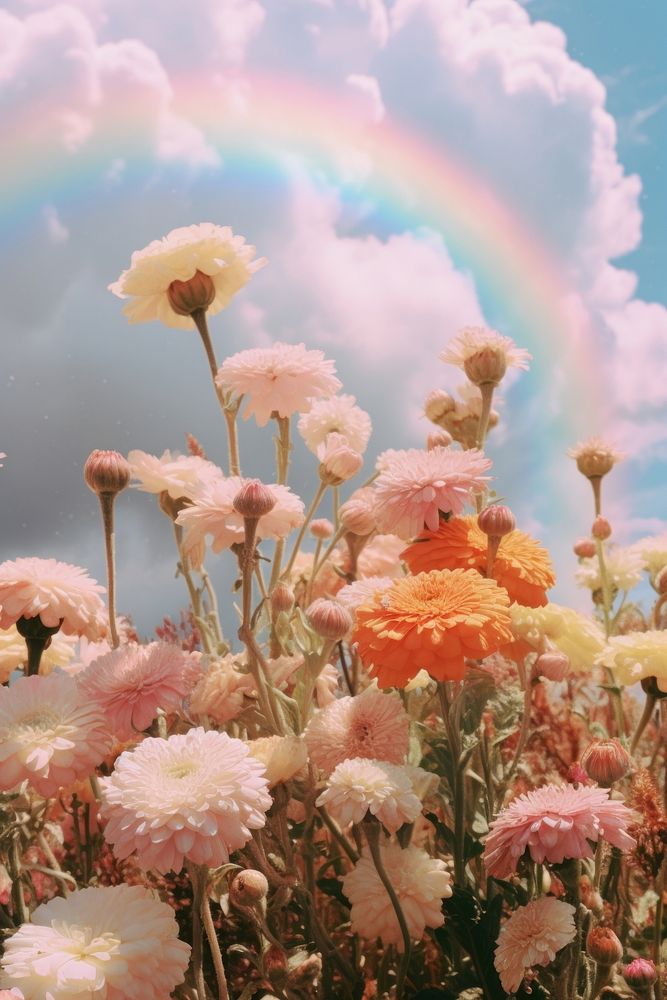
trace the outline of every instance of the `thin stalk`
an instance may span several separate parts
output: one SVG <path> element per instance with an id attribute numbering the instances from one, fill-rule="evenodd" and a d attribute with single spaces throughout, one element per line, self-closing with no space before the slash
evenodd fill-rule
<path id="1" fill-rule="evenodd" d="M 107 591 L 109 624 L 112 648 L 117 649 L 120 643 L 116 623 L 116 600 L 115 587 L 116 583 L 115 562 L 114 508 L 114 503 L 116 494 L 104 492 L 99 494 L 99 500 L 101 509 L 105 542 L 105 551 L 107 574 Z"/>
<path id="2" fill-rule="evenodd" d="M 451 707 L 447 690 L 446 682 L 438 682 L 438 689 L 442 713 L 452 760 L 452 775 L 453 787 L 454 853 L 455 881 L 461 888 L 465 887 L 465 859 L 464 855 L 465 835 L 465 778 L 460 765 L 460 742 L 459 735 L 456 731 L 451 718 Z"/>
<path id="3" fill-rule="evenodd" d="M 29 922 L 29 914 L 25 902 L 23 891 L 21 872 L 21 857 L 19 847 L 19 843 L 17 837 L 13 837 L 10 842 L 7 857 L 9 874 L 12 880 L 11 896 L 13 907 L 13 915 L 15 920 L 21 924 Z"/>
<path id="4" fill-rule="evenodd" d="M 202 341 L 206 354 L 217 399 L 221 407 L 226 424 L 229 450 L 229 464 L 231 476 L 240 476 L 240 466 L 236 419 L 239 403 L 232 408 L 226 404 L 223 391 L 218 386 L 216 380 L 219 366 L 215 355 L 208 327 L 205 309 L 197 309 L 191 315 Z"/>
<path id="5" fill-rule="evenodd" d="M 602 605 L 605 633 L 607 640 L 610 635 L 610 615 L 612 603 L 611 590 L 607 572 L 603 546 L 601 540 L 596 540 L 595 543 L 599 567 L 602 593 Z"/>
<path id="6" fill-rule="evenodd" d="M 403 953 L 398 971 L 396 989 L 396 1000 L 401 1000 L 411 956 L 412 943 L 404 913 L 397 895 L 384 867 L 381 854 L 380 843 L 380 827 L 376 820 L 364 823 L 364 828 L 372 859 L 378 875 L 389 897 L 400 927 L 403 944 Z"/>
<path id="7" fill-rule="evenodd" d="M 524 696 L 521 727 L 515 753 L 507 775 L 504 774 L 501 789 L 501 793 L 498 797 L 498 801 L 502 804 L 505 791 L 513 777 L 516 771 L 530 734 L 532 691 L 530 676 L 526 672 L 524 662 L 520 660 L 517 663 L 520 680 L 523 688 Z"/>
<path id="8" fill-rule="evenodd" d="M 306 516 L 295 542 L 292 552 L 285 568 L 280 575 L 286 578 L 292 568 L 297 556 L 309 523 L 317 509 L 327 487 L 326 483 L 320 482 L 315 495 L 306 514 Z M 272 577 L 270 590 L 275 584 Z"/>
<path id="9" fill-rule="evenodd" d="M 193 974 L 198 1000 L 206 1000 L 206 987 L 203 969 L 203 958 L 202 913 L 202 891 L 205 892 L 197 866 L 188 862 L 187 867 L 193 890 L 192 927 L 192 949 L 191 958 Z"/>
<path id="10" fill-rule="evenodd" d="M 653 942 L 653 960 L 658 970 L 658 977 L 655 984 L 656 1000 L 662 1000 L 662 988 L 660 971 L 662 936 L 664 913 L 664 899 L 663 901 L 665 886 L 665 861 L 663 860 L 657 880 L 656 887 L 657 900 L 655 910 Z"/>
<path id="11" fill-rule="evenodd" d="M 212 916 L 207 888 L 208 878 L 208 869 L 203 865 L 200 875 L 203 885 L 201 900 L 201 916 L 211 952 L 218 988 L 218 1000 L 229 1000 L 229 993 L 220 946 Z"/>
<path id="12" fill-rule="evenodd" d="M 476 445 L 481 450 L 484 446 L 488 429 L 493 397 L 495 386 L 493 383 L 484 383 L 479 386 L 482 398 L 482 407 L 479 422 Z"/>
<path id="13" fill-rule="evenodd" d="M 653 714 L 657 700 L 656 696 L 651 694 L 647 694 L 644 709 L 632 739 L 630 746 L 630 753 L 634 754 L 641 737 Z"/>
<path id="14" fill-rule="evenodd" d="M 359 856 L 337 825 L 328 814 L 324 806 L 320 806 L 317 810 L 324 823 L 332 834 L 347 856 L 350 861 L 354 864 L 359 860 Z"/>
<path id="15" fill-rule="evenodd" d="M 183 550 L 183 528 L 175 522 L 172 522 L 179 559 L 177 567 L 186 584 L 194 617 L 199 627 L 205 652 L 211 654 L 217 651 L 207 623 L 204 618 L 201 602 L 201 594 L 194 581 L 190 572 L 189 561 Z"/>

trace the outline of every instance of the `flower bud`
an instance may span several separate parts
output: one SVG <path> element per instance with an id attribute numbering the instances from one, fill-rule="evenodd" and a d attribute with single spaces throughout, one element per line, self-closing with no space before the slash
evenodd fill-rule
<path id="1" fill-rule="evenodd" d="M 366 536 L 371 534 L 376 528 L 373 500 L 373 490 L 367 486 L 354 492 L 348 500 L 339 507 L 339 519 L 346 531 L 359 536 Z"/>
<path id="2" fill-rule="evenodd" d="M 609 967 L 620 961 L 623 955 L 623 945 L 611 927 L 599 925 L 589 931 L 586 940 L 586 952 L 594 961 L 603 966 Z"/>
<path id="3" fill-rule="evenodd" d="M 116 451 L 108 450 L 94 450 L 88 457 L 84 465 L 83 472 L 84 481 L 92 491 L 98 494 L 117 494 L 128 486 L 131 476 L 131 467 L 123 455 Z"/>
<path id="4" fill-rule="evenodd" d="M 322 960 L 319 954 L 315 953 L 308 956 L 297 964 L 290 963 L 291 968 L 287 980 L 286 985 L 293 989 L 302 989 L 314 986 L 312 982 L 321 976 L 322 968 Z"/>
<path id="5" fill-rule="evenodd" d="M 310 531 L 313 537 L 319 540 L 325 540 L 331 537 L 334 532 L 334 526 L 331 521 L 325 518 L 320 518 L 312 521 L 310 525 Z"/>
<path id="6" fill-rule="evenodd" d="M 466 358 L 463 365 L 465 373 L 471 382 L 477 386 L 486 385 L 497 386 L 504 376 L 507 368 L 507 355 L 505 349 L 489 344 Z"/>
<path id="7" fill-rule="evenodd" d="M 169 286 L 167 292 L 169 303 L 174 312 L 182 316 L 187 316 L 198 310 L 206 310 L 213 303 L 216 293 L 215 286 L 212 278 L 197 269 L 193 276 L 186 281 L 174 280 Z"/>
<path id="8" fill-rule="evenodd" d="M 607 519 L 600 515 L 594 521 L 591 529 L 591 533 L 594 538 L 600 541 L 604 541 L 610 537 L 612 533 L 611 525 Z"/>
<path id="9" fill-rule="evenodd" d="M 589 782 L 588 775 L 580 765 L 579 763 L 575 762 L 568 767 L 566 776 L 569 783 L 577 785 L 582 785 L 586 786 Z"/>
<path id="10" fill-rule="evenodd" d="M 581 757 L 581 765 L 591 779 L 601 785 L 609 786 L 623 778 L 631 768 L 631 758 L 629 752 L 625 749 L 617 738 L 603 740 L 594 740 L 584 751 Z"/>
<path id="11" fill-rule="evenodd" d="M 433 423 L 438 424 L 448 414 L 455 410 L 456 404 L 454 398 L 443 390 L 435 389 L 428 394 L 424 403 L 424 412 L 426 417 Z"/>
<path id="12" fill-rule="evenodd" d="M 364 460 L 362 455 L 350 447 L 344 435 L 333 432 L 328 435 L 325 443 L 319 447 L 317 453 L 320 460 L 319 475 L 322 482 L 332 486 L 339 485 L 348 480 L 358 473 L 362 467 Z"/>
<path id="13" fill-rule="evenodd" d="M 336 601 L 324 598 L 317 598 L 307 609 L 305 613 L 308 623 L 317 634 L 329 640 L 340 641 L 347 635 L 353 625 L 353 620 L 349 612 L 343 605 Z"/>
<path id="14" fill-rule="evenodd" d="M 279 582 L 271 593 L 270 598 L 272 611 L 274 615 L 282 613 L 289 613 L 293 608 L 295 599 L 294 594 L 290 587 L 285 582 Z"/>
<path id="15" fill-rule="evenodd" d="M 253 479 L 245 482 L 237 494 L 233 497 L 232 505 L 235 511 L 245 518 L 252 519 L 257 519 L 269 513 L 274 507 L 276 503 L 276 498 L 273 492 L 259 480 Z"/>
<path id="16" fill-rule="evenodd" d="M 539 655 L 536 660 L 534 666 L 535 674 L 546 678 L 553 681 L 561 681 L 567 676 L 570 666 L 570 662 L 568 657 L 563 653 L 555 650 L 545 652 Z"/>
<path id="17" fill-rule="evenodd" d="M 427 439 L 427 450 L 432 450 L 438 447 L 448 447 L 453 441 L 451 434 L 444 430 L 440 430 L 428 434 Z"/>
<path id="18" fill-rule="evenodd" d="M 513 514 L 508 506 L 492 504 L 482 510 L 478 516 L 477 521 L 479 528 L 489 537 L 501 538 L 514 530 L 516 526 L 516 522 Z"/>
<path id="19" fill-rule="evenodd" d="M 238 873 L 231 882 L 229 889 L 229 898 L 232 905 L 243 907 L 251 907 L 263 902 L 268 893 L 269 883 L 263 873 L 257 870 L 248 869 Z"/>
<path id="20" fill-rule="evenodd" d="M 207 456 L 202 445 L 196 437 L 190 433 L 185 434 L 189 454 L 196 457 L 199 457 L 206 460 Z"/>
<path id="21" fill-rule="evenodd" d="M 646 989 L 655 983 L 657 976 L 656 968 L 653 962 L 649 960 L 641 958 L 636 958 L 627 965 L 623 967 L 622 973 L 627 984 L 631 987 L 637 989 Z"/>
<path id="22" fill-rule="evenodd" d="M 573 550 L 576 556 L 580 558 L 592 558 L 596 553 L 596 548 L 595 544 L 591 539 L 585 538 L 580 538 L 574 543 Z"/>
<path id="23" fill-rule="evenodd" d="M 576 462 L 578 470 L 589 479 L 598 479 L 608 474 L 617 462 L 624 457 L 609 445 L 597 438 L 593 438 L 576 447 L 568 453 Z"/>
<path id="24" fill-rule="evenodd" d="M 604 905 L 600 892 L 595 888 L 593 883 L 587 875 L 582 875 L 579 881 L 579 888 L 581 903 L 588 909 L 596 913 L 601 913 Z M 584 784 L 587 778 L 584 774 Z"/>

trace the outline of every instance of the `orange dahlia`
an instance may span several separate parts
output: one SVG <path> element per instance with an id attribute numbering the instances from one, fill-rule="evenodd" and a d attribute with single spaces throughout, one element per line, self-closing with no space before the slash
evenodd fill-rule
<path id="1" fill-rule="evenodd" d="M 461 679 L 464 675 L 466 658 L 481 659 L 496 651 L 511 639 L 508 593 L 493 580 L 488 580 L 471 570 L 435 570 L 396 580 L 389 588 L 379 592 L 368 602 L 357 609 L 357 624 L 353 634 L 362 661 L 381 687 L 403 687 L 423 668 L 436 680 Z"/>
<path id="2" fill-rule="evenodd" d="M 488 537 L 479 529 L 476 516 L 465 516 L 441 521 L 437 531 L 425 531 L 400 554 L 412 573 L 426 572 L 435 569 L 473 568 L 483 573 L 486 569 Z M 493 565 L 493 576 L 500 586 L 506 589 L 512 601 L 528 607 L 539 607 L 547 604 L 547 590 L 555 585 L 555 576 L 549 553 L 540 543 L 522 531 L 513 530 L 503 537 Z"/>

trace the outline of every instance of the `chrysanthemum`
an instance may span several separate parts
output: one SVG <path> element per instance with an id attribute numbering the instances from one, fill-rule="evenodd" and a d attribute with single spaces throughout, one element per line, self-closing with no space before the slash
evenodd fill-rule
<path id="1" fill-rule="evenodd" d="M 632 544 L 630 548 L 639 553 L 645 568 L 651 576 L 655 576 L 662 569 L 667 565 L 667 532 L 660 535 L 645 537 Z"/>
<path id="2" fill-rule="evenodd" d="M 599 653 L 597 662 L 612 669 L 618 684 L 631 685 L 649 677 L 656 677 L 658 688 L 667 693 L 667 631 L 651 630 L 645 632 L 631 632 L 622 636 L 615 636 L 609 639 L 606 647 Z"/>
<path id="3" fill-rule="evenodd" d="M 604 556 L 607 578 L 611 586 L 621 591 L 629 591 L 642 580 L 643 572 L 643 561 L 640 553 L 632 546 L 626 547 L 610 546 L 605 549 Z M 585 587 L 594 592 L 602 589 L 602 581 L 598 557 L 581 559 L 575 573 L 575 577 L 579 586 Z"/>
<path id="4" fill-rule="evenodd" d="M 370 686 L 354 697 L 346 696 L 332 702 L 314 716 L 306 729 L 305 738 L 312 762 L 328 775 L 339 763 L 350 758 L 360 758 L 382 760 L 397 764 L 403 763 L 408 750 L 409 728 L 409 718 L 397 693 L 386 694 Z"/>
<path id="5" fill-rule="evenodd" d="M 400 558 L 400 553 L 404 546 L 404 541 L 393 534 L 380 534 L 374 536 L 363 548 L 357 560 L 357 578 L 368 578 L 372 576 L 388 576 L 392 578 L 401 577 L 405 574 Z"/>
<path id="6" fill-rule="evenodd" d="M 14 670 L 23 668 L 27 661 L 27 648 L 25 640 L 18 632 L 14 624 L 9 629 L 0 631 L 0 684 L 6 683 L 10 675 Z M 44 675 L 49 673 L 56 667 L 63 667 L 71 661 L 74 655 L 76 643 L 76 637 L 57 634 L 52 639 L 50 645 L 43 651 L 40 663 L 40 674 Z"/>
<path id="7" fill-rule="evenodd" d="M 633 814 L 623 802 L 610 799 L 610 790 L 606 788 L 567 785 L 548 785 L 523 794 L 512 801 L 492 823 L 485 845 L 484 860 L 488 874 L 502 879 L 516 871 L 519 860 L 527 849 L 535 863 L 549 862 L 561 863 L 566 859 L 593 858 L 593 853 L 589 841 L 596 842 L 601 838 L 623 851 L 634 846 L 634 841 L 625 830 Z"/>
<path id="8" fill-rule="evenodd" d="M 343 394 L 325 399 L 315 400 L 312 404 L 309 412 L 302 414 L 298 422 L 298 430 L 310 451 L 317 455 L 319 446 L 324 444 L 330 433 L 338 433 L 345 438 L 349 447 L 362 454 L 365 450 L 372 430 L 371 420 L 368 414 L 357 405 L 355 397 Z"/>
<path id="9" fill-rule="evenodd" d="M 50 628 L 59 626 L 63 633 L 69 635 L 82 635 L 94 641 L 102 637 L 106 629 L 106 611 L 98 594 L 105 592 L 105 588 L 89 577 L 84 569 L 52 559 L 33 558 L 29 557 L 0 563 L 0 628 L 8 629 L 22 617 L 29 618 L 39 617 L 43 625 Z"/>
<path id="10" fill-rule="evenodd" d="M 265 776 L 271 789 L 280 782 L 287 782 L 303 768 L 307 765 L 308 757 L 306 745 L 301 737 L 276 735 L 250 740 L 247 745 L 252 756 L 262 764 L 266 770 Z"/>
<path id="11" fill-rule="evenodd" d="M 277 342 L 268 348 L 254 348 L 242 351 L 226 359 L 218 371 L 216 382 L 223 391 L 230 391 L 237 397 L 245 396 L 244 420 L 254 415 L 259 426 L 265 426 L 274 411 L 281 417 L 288 417 L 297 412 L 308 413 L 314 398 L 332 396 L 342 387 L 335 375 L 335 363 L 325 358 L 323 352 L 316 350 L 307 350 L 304 344 L 288 344 Z"/>
<path id="12" fill-rule="evenodd" d="M 597 479 L 607 474 L 624 456 L 612 446 L 598 437 L 592 437 L 584 442 L 580 442 L 573 448 L 568 451 L 568 456 L 575 460 L 579 471 L 589 479 Z"/>
<path id="13" fill-rule="evenodd" d="M 473 568 L 485 573 L 487 560 L 488 537 L 478 526 L 476 516 L 450 518 L 440 522 L 436 531 L 422 532 L 415 541 L 400 554 L 412 573 L 417 573 L 437 569 Z M 514 530 L 503 536 L 493 564 L 493 577 L 508 593 L 511 600 L 531 608 L 547 604 L 547 590 L 555 585 L 555 576 L 549 553 L 541 544 L 522 531 Z"/>
<path id="14" fill-rule="evenodd" d="M 166 739 L 146 738 L 134 750 L 120 754 L 111 777 L 101 780 L 103 799 L 101 813 L 106 822 L 104 834 L 118 859 L 123 860 L 136 852 L 138 864 L 145 869 L 154 868 L 163 874 L 171 870 L 179 873 L 186 858 L 197 864 L 218 867 L 229 861 L 229 853 L 244 846 L 251 837 L 251 831 L 265 826 L 265 812 L 273 802 L 268 794 L 264 766 L 252 757 L 245 743 L 224 733 L 194 728 L 184 735 L 175 735 Z"/>
<path id="15" fill-rule="evenodd" d="M 388 589 L 394 583 L 393 578 L 386 576 L 374 576 L 357 580 L 342 587 L 336 595 L 337 600 L 354 616 L 358 607 L 371 601 L 376 593 Z"/>
<path id="16" fill-rule="evenodd" d="M 357 623 L 353 635 L 361 658 L 381 687 L 403 686 L 423 667 L 437 680 L 461 679 L 465 674 L 465 658 L 481 659 L 494 652 L 511 639 L 508 594 L 495 581 L 485 579 L 473 570 L 435 570 L 395 581 L 390 589 L 381 592 L 369 603 L 356 608 Z"/>
<path id="17" fill-rule="evenodd" d="M 24 924 L 6 941 L 3 960 L 4 984 L 19 987 L 25 1000 L 74 1000 L 85 996 L 113 1000 L 165 1000 L 184 979 L 191 947 L 178 939 L 179 930 L 172 907 L 158 899 L 143 885 L 124 885 L 86 888 L 62 898 L 55 898 L 38 906 L 31 915 L 31 922 Z"/>
<path id="18" fill-rule="evenodd" d="M 328 779 L 326 788 L 315 802 L 317 806 L 325 805 L 329 813 L 342 827 L 362 822 L 368 812 L 377 818 L 390 833 L 395 833 L 403 824 L 413 822 L 421 812 L 421 800 L 414 794 L 412 781 L 406 767 L 382 761 L 357 757 L 340 762 Z"/>
<path id="19" fill-rule="evenodd" d="M 131 323 L 145 322 L 157 319 L 172 328 L 191 329 L 195 326 L 190 316 L 177 314 L 170 302 L 169 292 L 173 282 L 186 282 L 198 275 L 210 278 L 211 294 L 207 307 L 209 314 L 214 315 L 229 305 L 233 297 L 267 261 L 263 258 L 255 259 L 255 247 L 245 243 L 244 237 L 234 235 L 230 227 L 221 227 L 208 222 L 172 230 L 164 238 L 152 242 L 145 248 L 132 254 L 130 269 L 122 272 L 118 280 L 108 286 L 111 292 L 123 299 L 130 299 L 122 309 Z"/>
<path id="20" fill-rule="evenodd" d="M 494 964 L 499 974 L 503 988 L 509 995 L 517 992 L 527 971 L 535 966 L 546 966 L 555 959 L 556 953 L 574 939 L 576 932 L 574 920 L 575 908 L 570 904 L 550 896 L 543 896 L 514 911 L 501 928 L 495 953 Z"/>
<path id="21" fill-rule="evenodd" d="M 426 927 L 435 928 L 443 925 L 442 899 L 452 896 L 451 877 L 442 860 L 432 858 L 423 850 L 414 846 L 403 848 L 396 842 L 385 842 L 381 847 L 382 863 L 400 902 L 411 940 L 421 940 Z M 351 901 L 351 929 L 366 939 L 381 938 L 384 944 L 394 944 L 402 951 L 403 941 L 396 914 L 367 848 L 365 848 L 359 861 L 342 879 L 344 895 Z"/>
<path id="22" fill-rule="evenodd" d="M 215 724 L 221 725 L 237 717 L 242 711 L 248 698 L 252 695 L 255 686 L 252 675 L 238 671 L 234 655 L 229 654 L 210 664 L 191 693 L 188 705 L 189 714 L 195 718 L 206 714 Z"/>
<path id="23" fill-rule="evenodd" d="M 56 795 L 59 789 L 89 775 L 109 750 L 110 739 L 104 717 L 97 706 L 90 704 L 79 690 L 75 680 L 65 674 L 55 672 L 46 677 L 38 676 L 20 678 L 9 687 L 0 687 L 0 790 L 12 790 L 26 779 L 45 798 Z"/>
<path id="24" fill-rule="evenodd" d="M 168 643 L 154 642 L 144 646 L 131 643 L 120 647 L 94 661 L 77 676 L 77 681 L 86 697 L 104 713 L 113 732 L 118 738 L 126 738 L 147 728 L 157 716 L 158 708 L 172 712 L 179 707 L 187 692 L 185 669 L 188 657 L 179 647 Z"/>
<path id="25" fill-rule="evenodd" d="M 512 339 L 502 335 L 495 330 L 481 327 L 466 327 L 450 340 L 445 350 L 439 356 L 441 361 L 458 366 L 468 374 L 468 369 L 472 365 L 474 369 L 473 374 L 480 374 L 477 370 L 487 368 L 490 374 L 497 376 L 491 379 L 495 384 L 501 379 L 507 368 L 513 367 L 518 369 L 527 370 L 531 355 L 524 349 L 518 348 Z M 479 385 L 479 379 L 473 377 L 472 381 Z"/>
<path id="26" fill-rule="evenodd" d="M 489 477 L 482 474 L 491 467 L 491 461 L 477 450 L 460 451 L 439 447 L 430 451 L 415 449 L 394 452 L 386 461 L 374 485 L 376 514 L 379 529 L 384 532 L 392 532 L 405 539 L 412 538 L 426 528 L 435 532 L 439 526 L 440 514 L 461 513 L 466 504 L 485 489 Z"/>
<path id="27" fill-rule="evenodd" d="M 511 628 L 515 638 L 510 650 L 519 659 L 532 652 L 539 652 L 553 646 L 568 657 L 571 671 L 589 673 L 605 645 L 604 633 L 597 622 L 569 608 L 551 603 L 541 608 L 528 608 L 515 603 L 510 608 Z"/>
<path id="28" fill-rule="evenodd" d="M 172 499 L 190 498 L 222 477 L 222 471 L 213 463 L 196 455 L 173 455 L 167 450 L 160 457 L 138 450 L 133 450 L 128 453 L 128 459 L 131 468 L 134 486 L 141 491 L 157 494 L 167 492 Z"/>

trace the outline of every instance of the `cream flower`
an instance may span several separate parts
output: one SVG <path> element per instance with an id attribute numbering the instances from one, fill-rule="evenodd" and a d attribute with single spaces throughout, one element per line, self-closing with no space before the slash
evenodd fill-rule
<path id="1" fill-rule="evenodd" d="M 511 629 L 518 640 L 537 652 L 554 647 L 568 657 L 571 669 L 576 672 L 589 672 L 604 647 L 605 641 L 604 634 L 600 626 L 593 620 L 571 609 L 552 603 L 542 607 L 529 608 L 516 604 L 510 605 Z"/>
<path id="2" fill-rule="evenodd" d="M 145 322 L 158 319 L 169 327 L 191 330 L 195 326 L 189 315 L 179 315 L 171 305 L 169 292 L 173 282 L 187 282 L 198 275 L 208 277 L 203 279 L 210 289 L 206 309 L 212 316 L 229 305 L 233 297 L 267 261 L 263 258 L 255 259 L 255 248 L 245 243 L 244 238 L 233 234 L 230 228 L 207 223 L 173 229 L 164 238 L 152 242 L 142 250 L 133 253 L 130 268 L 122 273 L 119 279 L 107 287 L 120 298 L 129 299 L 123 309 L 131 323 Z"/>
<path id="3" fill-rule="evenodd" d="M 655 536 L 645 537 L 632 544 L 631 549 L 639 553 L 645 568 L 651 576 L 656 576 L 658 572 L 667 565 L 667 532 Z"/>
<path id="4" fill-rule="evenodd" d="M 72 893 L 66 898 L 55 898 L 38 906 L 31 915 L 31 922 L 22 925 L 5 943 L 3 985 L 19 987 L 25 1000 L 78 1000 L 84 996 L 110 1000 L 164 1000 L 184 979 L 191 947 L 178 939 L 179 930 L 172 907 L 156 898 L 151 891 L 141 885 L 85 888 Z"/>
<path id="5" fill-rule="evenodd" d="M 389 833 L 395 833 L 404 823 L 412 823 L 421 812 L 421 802 L 414 792 L 411 777 L 406 768 L 388 762 L 357 757 L 340 762 L 327 780 L 327 786 L 316 801 L 317 806 L 326 806 L 329 813 L 343 828 L 351 823 L 360 824 L 369 812 L 379 820 Z"/>
<path id="6" fill-rule="evenodd" d="M 217 480 L 222 478 L 222 471 L 213 463 L 198 456 L 190 455 L 173 455 L 167 450 L 160 457 L 138 450 L 132 450 L 127 455 L 134 481 L 132 485 L 141 491 L 157 494 L 167 492 L 172 499 L 177 500 L 183 498 L 190 499 L 207 486 L 212 486 Z"/>
<path id="7" fill-rule="evenodd" d="M 643 563 L 641 555 L 634 547 L 609 546 L 605 549 L 604 556 L 607 575 L 610 585 L 621 591 L 629 591 L 642 580 L 643 570 Z M 602 589 L 602 581 L 600 573 L 599 561 L 596 556 L 591 558 L 584 558 L 579 561 L 579 565 L 575 573 L 575 578 L 579 586 L 587 588 L 594 592 Z"/>
<path id="8" fill-rule="evenodd" d="M 337 433 L 345 438 L 349 447 L 360 454 L 365 451 L 372 429 L 371 419 L 367 413 L 356 405 L 356 397 L 349 395 L 338 395 L 325 399 L 315 400 L 312 404 L 309 412 L 302 414 L 298 422 L 298 430 L 310 451 L 317 455 L 320 446 L 325 443 L 329 434 Z"/>
<path id="9" fill-rule="evenodd" d="M 242 712 L 247 700 L 254 693 L 254 682 L 251 675 L 238 670 L 235 655 L 230 654 L 210 664 L 192 692 L 189 700 L 188 709 L 190 715 L 195 718 L 206 715 L 218 725 L 222 725 L 238 716 Z"/>
<path id="10" fill-rule="evenodd" d="M 509 995 L 518 991 L 527 971 L 535 966 L 546 966 L 555 959 L 557 953 L 574 939 L 576 932 L 574 920 L 575 908 L 569 904 L 548 895 L 537 899 L 514 911 L 501 929 L 495 953 L 494 964 L 499 974 L 503 988 Z"/>
<path id="11" fill-rule="evenodd" d="M 6 630 L 0 630 L 0 684 L 5 684 L 13 671 L 24 667 L 27 662 L 27 648 L 25 640 L 18 632 L 14 624 Z M 40 674 L 45 675 L 49 673 L 56 667 L 63 667 L 71 661 L 74 655 L 76 643 L 76 637 L 57 634 L 52 637 L 50 645 L 43 651 L 40 663 Z"/>
<path id="12" fill-rule="evenodd" d="M 59 626 L 65 635 L 82 635 L 94 641 L 102 637 L 106 630 L 106 612 L 99 595 L 106 589 L 98 584 L 79 567 L 52 559 L 29 558 L 0 563 L 0 628 L 7 629 L 23 617 L 28 619 L 39 616 L 43 625 L 50 628 Z"/>
<path id="13" fill-rule="evenodd" d="M 451 877 L 442 860 L 432 858 L 423 850 L 414 846 L 403 848 L 397 843 L 387 841 L 381 847 L 382 863 L 401 904 L 411 940 L 421 940 L 426 927 L 437 928 L 443 925 L 442 899 L 452 896 Z M 351 926 L 353 931 L 370 940 L 380 937 L 384 944 L 395 944 L 399 950 L 403 950 L 403 939 L 395 912 L 366 847 L 359 861 L 342 879 L 344 893 L 351 903 Z"/>
<path id="14" fill-rule="evenodd" d="M 295 736 L 283 736 L 276 735 L 250 740 L 247 745 L 253 757 L 265 766 L 266 776 L 270 788 L 281 782 L 287 782 L 303 768 L 307 765 L 308 757 L 306 745 L 302 738 Z"/>
<path id="15" fill-rule="evenodd" d="M 335 375 L 335 362 L 326 359 L 320 350 L 306 350 L 304 344 L 289 344 L 278 342 L 267 348 L 254 348 L 240 352 L 226 359 L 218 371 L 216 381 L 220 389 L 231 392 L 237 397 L 245 396 L 244 420 L 254 415 L 259 426 L 265 426 L 274 411 L 281 417 L 288 417 L 297 412 L 308 413 L 314 397 L 332 396 L 342 387 Z"/>
<path id="16" fill-rule="evenodd" d="M 612 669 L 618 683 L 629 686 L 649 677 L 656 677 L 658 688 L 667 693 L 667 632 L 659 630 L 650 630 L 645 632 L 631 632 L 625 635 L 610 638 L 606 647 L 599 655 L 597 662 Z"/>

